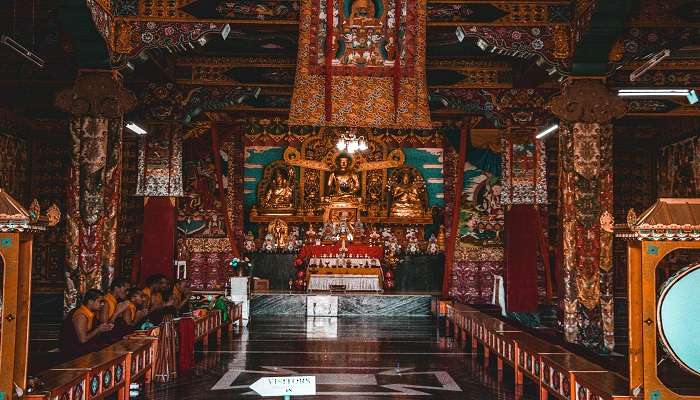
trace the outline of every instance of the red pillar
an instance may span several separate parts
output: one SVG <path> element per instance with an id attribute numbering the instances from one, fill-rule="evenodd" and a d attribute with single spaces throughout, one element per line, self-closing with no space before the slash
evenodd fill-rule
<path id="1" fill-rule="evenodd" d="M 142 284 L 148 276 L 159 273 L 164 275 L 170 279 L 174 279 L 174 270 L 173 265 L 175 245 L 175 230 L 176 210 L 174 197 L 145 197 L 144 202 L 144 210 L 143 229 L 142 250 L 139 280 Z"/>
<path id="2" fill-rule="evenodd" d="M 459 161 L 457 167 L 457 174 L 453 190 L 454 192 L 452 213 L 449 217 L 451 218 L 450 231 L 447 238 L 445 257 L 445 267 L 443 280 L 442 295 L 445 296 L 449 295 L 450 283 L 451 280 L 457 239 L 459 235 L 459 220 L 461 209 L 461 201 L 463 184 L 464 170 L 467 154 L 468 137 L 470 132 L 471 124 L 471 120 L 465 120 L 460 130 Z"/>

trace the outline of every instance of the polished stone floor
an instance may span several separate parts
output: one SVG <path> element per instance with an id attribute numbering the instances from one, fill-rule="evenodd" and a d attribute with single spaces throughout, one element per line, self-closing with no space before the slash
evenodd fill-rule
<path id="1" fill-rule="evenodd" d="M 222 348 L 210 347 L 209 351 L 197 351 L 197 364 L 195 370 L 171 383 L 155 385 L 145 389 L 144 398 L 162 400 L 259 398 L 248 386 L 263 376 L 315 375 L 317 384 L 317 396 L 304 398 L 372 399 L 405 398 L 461 399 L 466 400 L 515 399 L 511 369 L 505 369 L 503 380 L 499 386 L 494 364 L 485 369 L 480 356 L 473 357 L 463 345 L 443 336 L 435 319 L 428 317 L 353 317 L 328 318 L 282 317 L 255 317 L 243 332 L 230 338 L 225 337 Z M 524 399 L 535 399 L 536 388 L 526 385 Z"/>

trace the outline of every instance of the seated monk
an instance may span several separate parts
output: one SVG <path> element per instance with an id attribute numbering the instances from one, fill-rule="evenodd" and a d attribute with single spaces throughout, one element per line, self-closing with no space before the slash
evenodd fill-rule
<path id="1" fill-rule="evenodd" d="M 180 312 L 184 312 L 189 311 L 187 307 L 192 294 L 189 285 L 188 281 L 181 279 L 177 279 L 173 285 L 172 296 L 175 308 Z"/>
<path id="2" fill-rule="evenodd" d="M 146 306 L 149 312 L 149 318 L 153 324 L 158 325 L 167 311 L 168 308 L 173 306 L 173 299 L 164 300 L 163 295 L 166 292 L 169 285 L 167 278 L 161 274 L 156 274 L 149 277 L 146 281 L 146 286 L 142 291 Z"/>
<path id="3" fill-rule="evenodd" d="M 130 288 L 127 294 L 127 308 L 125 312 L 121 314 L 122 321 L 128 326 L 134 328 L 139 324 L 148 313 L 148 309 L 144 308 L 144 301 L 141 290 L 137 288 Z"/>
<path id="4" fill-rule="evenodd" d="M 81 306 L 70 311 L 63 323 L 60 338 L 60 348 L 66 360 L 74 358 L 84 354 L 98 350 L 101 346 L 98 337 L 103 333 L 111 331 L 115 325 L 108 322 L 100 322 L 96 315 L 99 314 L 104 304 L 104 297 L 102 291 L 95 289 L 89 289 L 83 296 L 82 302 Z"/>
<path id="5" fill-rule="evenodd" d="M 128 306 L 127 297 L 127 292 L 130 288 L 131 284 L 127 279 L 119 277 L 114 279 L 110 286 L 108 294 L 104 296 L 105 304 L 100 313 L 100 321 L 105 322 L 114 323 L 126 310 Z"/>

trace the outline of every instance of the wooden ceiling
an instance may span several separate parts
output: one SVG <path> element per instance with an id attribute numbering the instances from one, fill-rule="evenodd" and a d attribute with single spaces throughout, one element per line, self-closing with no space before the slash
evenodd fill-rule
<path id="1" fill-rule="evenodd" d="M 174 83 L 181 92 L 205 91 L 214 105 L 196 118 L 234 119 L 247 115 L 285 117 L 293 86 L 297 47 L 299 4 L 298 0 L 11 0 L 0 6 L 0 20 L 7 29 L 1 32 L 14 37 L 46 59 L 48 66 L 41 71 L 7 49 L 0 47 L 0 85 L 3 89 L 0 106 L 17 105 L 24 113 L 55 117 L 50 100 L 57 89 L 71 84 L 78 68 L 121 68 L 129 87 L 141 94 L 148 83 Z M 559 90 L 561 78 L 571 75 L 604 75 L 612 87 L 649 86 L 700 87 L 700 1 L 604 0 L 491 1 L 428 0 L 427 79 L 430 89 L 432 114 L 437 119 L 472 112 L 483 113 L 507 92 L 546 99 Z M 637 101 L 630 109 L 637 115 L 695 115 L 698 111 L 683 100 Z M 673 55 L 636 82 L 629 82 L 629 74 L 650 54 L 669 47 Z M 246 96 L 241 102 L 227 100 L 236 94 L 259 90 L 258 96 Z M 467 37 L 460 42 L 454 30 L 462 28 Z M 225 40 L 220 31 L 231 29 Z"/>

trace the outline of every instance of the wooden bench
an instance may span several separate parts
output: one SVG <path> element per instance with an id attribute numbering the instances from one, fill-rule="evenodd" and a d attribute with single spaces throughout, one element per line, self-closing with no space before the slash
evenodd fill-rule
<path id="1" fill-rule="evenodd" d="M 558 346 L 549 343 L 541 339 L 535 337 L 529 334 L 525 334 L 515 339 L 516 352 L 515 379 L 516 386 L 522 386 L 524 377 L 528 377 L 539 384 L 540 380 L 540 369 L 541 363 L 540 356 L 548 354 L 569 354 L 566 350 Z"/>
<path id="2" fill-rule="evenodd" d="M 154 363 L 155 355 L 157 351 L 157 341 L 151 340 L 145 340 L 134 339 L 132 340 L 124 339 L 100 351 L 105 352 L 118 354 L 127 353 L 127 364 L 129 367 L 126 374 L 127 386 L 133 382 L 139 382 L 150 383 L 153 377 Z"/>
<path id="3" fill-rule="evenodd" d="M 540 357 L 540 400 L 548 400 L 551 393 L 555 398 L 569 400 L 576 395 L 576 383 L 575 374 L 583 372 L 601 374 L 609 373 L 605 369 L 584 359 L 573 354 L 542 354 Z"/>
<path id="4" fill-rule="evenodd" d="M 129 387 L 125 380 L 130 366 L 127 362 L 127 353 L 108 352 L 98 351 L 99 352 L 90 353 L 68 362 L 59 365 L 49 371 L 82 371 L 86 374 L 87 389 L 85 392 L 85 400 L 102 399 L 116 392 L 118 400 L 124 400 L 129 398 Z"/>
<path id="5" fill-rule="evenodd" d="M 82 370 L 70 370 L 66 371 L 56 370 L 48 370 L 36 376 L 43 384 L 42 388 L 37 392 L 24 395 L 22 398 L 32 400 L 52 400 L 56 399 L 65 400 L 83 400 L 86 386 L 87 388 L 87 378 L 88 374 Z"/>
<path id="6" fill-rule="evenodd" d="M 576 400 L 632 400 L 633 398 L 630 393 L 629 385 L 629 381 L 616 373 L 608 372 L 601 373 L 599 372 L 575 372 Z"/>

